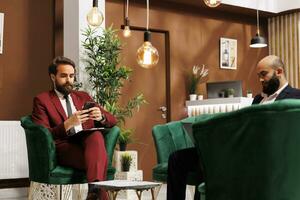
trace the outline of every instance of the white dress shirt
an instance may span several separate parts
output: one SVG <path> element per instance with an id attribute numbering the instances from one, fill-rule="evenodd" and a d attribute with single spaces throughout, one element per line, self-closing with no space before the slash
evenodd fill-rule
<path id="1" fill-rule="evenodd" d="M 263 98 L 259 104 L 266 104 L 273 103 L 281 92 L 288 86 L 288 83 L 285 84 L 279 89 L 274 93 L 272 95 L 268 96 L 267 94 L 263 93 L 261 93 L 261 95 Z"/>
<path id="2" fill-rule="evenodd" d="M 64 110 L 66 114 L 66 116 L 68 116 L 67 111 L 66 100 L 63 95 L 63 94 L 58 91 L 55 88 L 55 91 L 59 99 Z M 75 106 L 74 105 L 71 95 L 69 93 L 68 97 L 71 105 L 72 113 L 76 112 L 77 111 Z M 77 133 L 83 130 L 82 125 L 80 124 L 75 126 L 74 127 L 76 133 Z"/>

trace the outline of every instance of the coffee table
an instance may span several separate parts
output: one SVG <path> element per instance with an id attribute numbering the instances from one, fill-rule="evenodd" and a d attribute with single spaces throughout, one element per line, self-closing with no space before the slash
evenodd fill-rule
<path id="1" fill-rule="evenodd" d="M 116 200 L 118 193 L 121 190 L 135 190 L 137 195 L 138 199 L 141 200 L 142 196 L 142 192 L 146 190 L 151 190 L 152 200 L 155 200 L 156 198 L 154 191 L 155 187 L 161 186 L 161 183 L 156 182 L 142 181 L 138 181 L 120 180 L 110 180 L 112 181 L 107 181 L 95 182 L 91 183 L 105 190 L 109 193 L 110 199 L 115 200 Z"/>

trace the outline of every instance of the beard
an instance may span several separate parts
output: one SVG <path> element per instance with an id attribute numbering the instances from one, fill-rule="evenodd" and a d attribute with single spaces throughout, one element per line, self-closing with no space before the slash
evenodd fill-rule
<path id="1" fill-rule="evenodd" d="M 264 93 L 268 95 L 269 96 L 273 94 L 279 89 L 280 83 L 279 79 L 275 74 L 274 72 L 273 75 L 269 81 L 266 81 L 262 82 L 263 92 Z"/>
<path id="2" fill-rule="evenodd" d="M 63 94 L 65 96 L 69 94 L 72 90 L 73 88 L 73 84 L 69 82 L 65 83 L 66 84 L 61 85 L 55 81 L 55 86 L 56 90 Z"/>

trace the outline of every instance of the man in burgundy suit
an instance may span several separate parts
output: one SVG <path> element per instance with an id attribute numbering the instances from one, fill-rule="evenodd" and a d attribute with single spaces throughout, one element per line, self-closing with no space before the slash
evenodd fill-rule
<path id="1" fill-rule="evenodd" d="M 53 89 L 47 92 L 43 92 L 34 98 L 33 107 L 32 118 L 34 122 L 48 128 L 53 135 L 56 147 L 58 163 L 65 166 L 69 166 L 74 168 L 86 170 L 88 182 L 101 181 L 106 179 L 107 161 L 108 163 L 104 140 L 103 136 L 100 131 L 90 131 L 86 129 L 97 127 L 111 127 L 115 125 L 116 121 L 115 117 L 106 111 L 100 106 L 95 103 L 93 107 L 87 109 L 83 109 L 85 102 L 93 102 L 92 98 L 85 92 L 72 90 L 75 76 L 75 65 L 73 61 L 64 57 L 60 56 L 55 58 L 49 67 L 49 75 L 53 84 Z M 99 199 L 103 200 L 107 199 L 107 194 L 89 184 L 89 190 L 87 198 L 89 200 Z"/>

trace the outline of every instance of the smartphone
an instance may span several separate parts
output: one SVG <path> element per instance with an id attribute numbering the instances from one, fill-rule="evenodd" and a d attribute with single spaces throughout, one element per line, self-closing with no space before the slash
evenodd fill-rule
<path id="1" fill-rule="evenodd" d="M 84 103 L 83 110 L 86 110 L 90 108 L 95 107 L 96 103 L 95 105 L 95 102 L 88 101 Z"/>

